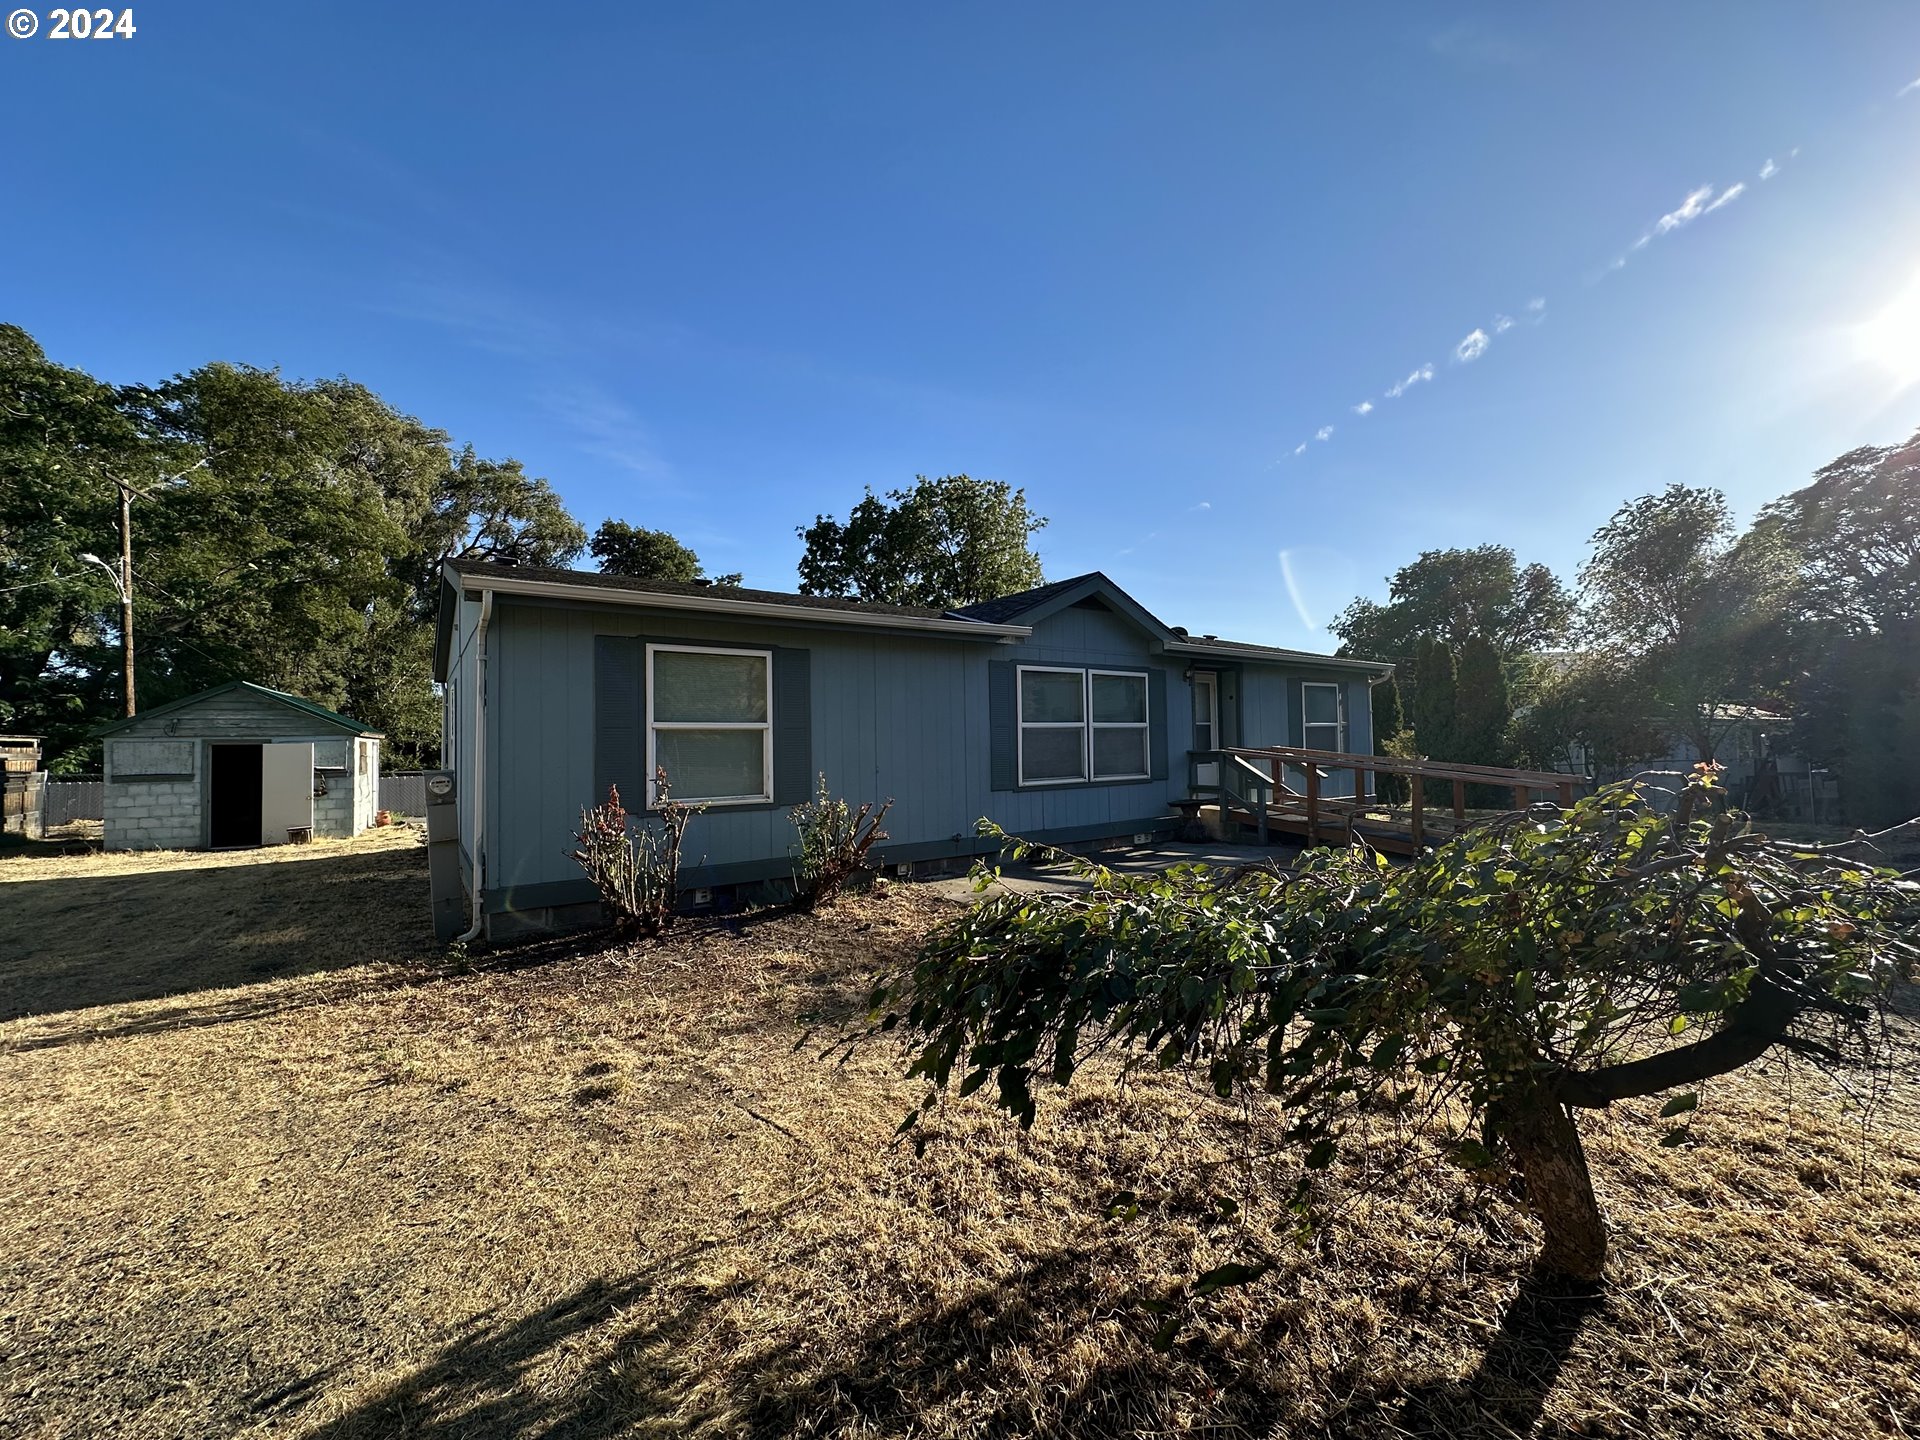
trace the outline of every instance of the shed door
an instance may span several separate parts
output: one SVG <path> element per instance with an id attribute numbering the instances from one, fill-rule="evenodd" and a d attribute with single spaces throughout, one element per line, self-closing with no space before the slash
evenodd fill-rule
<path id="1" fill-rule="evenodd" d="M 313 790 L 314 744 L 308 743 L 273 743 L 262 746 L 262 766 L 261 843 L 271 845 L 288 843 L 290 829 L 313 827 Z"/>

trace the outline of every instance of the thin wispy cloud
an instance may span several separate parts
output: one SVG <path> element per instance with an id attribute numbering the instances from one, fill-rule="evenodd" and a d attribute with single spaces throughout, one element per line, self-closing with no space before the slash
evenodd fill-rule
<path id="1" fill-rule="evenodd" d="M 1189 508 L 1193 511 L 1210 511 L 1212 505 L 1207 501 L 1202 501 Z"/>
<path id="2" fill-rule="evenodd" d="M 1415 385 L 1434 379 L 1435 366 L 1430 362 L 1412 371 L 1406 378 L 1391 385 L 1385 391 L 1387 398 L 1399 398 Z"/>
<path id="3" fill-rule="evenodd" d="M 1547 299 L 1543 296 L 1530 298 L 1525 308 L 1531 313 L 1537 315 L 1543 313 L 1547 305 Z"/>
<path id="4" fill-rule="evenodd" d="M 1713 196 L 1715 187 L 1709 184 L 1700 187 L 1689 193 L 1681 206 L 1661 216 L 1654 225 L 1652 235 L 1665 235 L 1688 224 L 1706 211 Z M 1640 243 L 1645 244 L 1647 237 L 1643 237 Z"/>
<path id="5" fill-rule="evenodd" d="M 1910 82 L 1897 92 L 1895 98 L 1900 100 L 1909 94 L 1920 90 L 1920 76 Z"/>
<path id="6" fill-rule="evenodd" d="M 1497 336 L 1505 333 L 1513 327 L 1515 322 L 1511 317 L 1504 314 L 1497 314 L 1493 321 L 1493 334 Z"/>
<path id="7" fill-rule="evenodd" d="M 1464 364 L 1471 363 L 1482 357 L 1491 344 L 1491 338 L 1484 329 L 1477 328 L 1458 343 L 1453 353 L 1456 363 Z"/>
<path id="8" fill-rule="evenodd" d="M 1758 173 L 1758 178 L 1763 181 L 1770 179 L 1779 172 L 1779 167 L 1770 156 Z"/>
<path id="9" fill-rule="evenodd" d="M 1330 439 L 1334 433 L 1335 427 L 1331 425 L 1327 425 L 1320 428 L 1315 435 L 1315 441 L 1324 442 Z"/>
<path id="10" fill-rule="evenodd" d="M 1372 412 L 1375 407 L 1371 400 L 1365 400 L 1351 408 L 1354 414 L 1364 417 Z"/>
<path id="11" fill-rule="evenodd" d="M 1308 447 L 1305 441 L 1296 446 L 1292 453 L 1296 457 L 1304 454 Z"/>
<path id="12" fill-rule="evenodd" d="M 1724 191 L 1708 205 L 1706 213 L 1712 213 L 1738 198 L 1744 193 L 1747 187 L 1743 181 L 1735 184 Z"/>

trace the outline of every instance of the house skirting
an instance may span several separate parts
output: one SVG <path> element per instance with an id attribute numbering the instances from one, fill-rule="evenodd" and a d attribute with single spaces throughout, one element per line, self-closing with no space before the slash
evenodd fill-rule
<path id="1" fill-rule="evenodd" d="M 489 940 L 527 932 L 584 928 L 601 923 L 603 917 L 595 888 L 584 878 L 486 889 L 481 900 Z M 873 857 L 883 874 L 901 865 L 928 867 L 944 862 L 967 862 L 1001 849 L 998 839 L 975 835 L 914 844 L 887 846 Z M 791 856 L 763 860 L 682 868 L 680 879 L 682 893 L 700 889 L 722 889 L 790 880 L 794 869 Z M 1151 819 L 1059 828 L 1019 837 L 1038 843 L 1069 847 L 1124 840 L 1143 834 L 1154 840 L 1172 837 L 1183 823 L 1178 815 Z"/>

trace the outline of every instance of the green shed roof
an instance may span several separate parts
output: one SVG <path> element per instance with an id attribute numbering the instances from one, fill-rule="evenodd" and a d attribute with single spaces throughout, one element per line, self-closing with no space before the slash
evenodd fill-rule
<path id="1" fill-rule="evenodd" d="M 382 733 L 374 730 L 357 721 L 297 695 L 245 681 L 233 681 L 150 709 L 101 727 L 94 732 L 96 736 L 104 736 L 143 722 L 155 716 L 182 711 L 212 697 L 238 690 L 244 690 L 279 702 L 316 720 L 356 736 L 382 737 Z"/>

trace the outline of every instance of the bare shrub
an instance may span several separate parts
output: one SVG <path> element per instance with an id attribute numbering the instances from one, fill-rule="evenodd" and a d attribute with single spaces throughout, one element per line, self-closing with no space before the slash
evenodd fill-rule
<path id="1" fill-rule="evenodd" d="M 581 828 L 575 837 L 579 848 L 570 853 L 596 888 L 617 933 L 625 936 L 662 934 L 671 926 L 679 889 L 679 875 L 683 838 L 690 820 L 706 807 L 672 801 L 665 769 L 659 769 L 654 777 L 658 800 L 652 815 L 635 818 L 622 805 L 617 785 L 610 787 L 606 803 L 581 810 Z"/>
<path id="2" fill-rule="evenodd" d="M 879 825 L 893 803 L 890 798 L 876 809 L 870 801 L 853 811 L 846 801 L 832 796 L 825 773 L 821 773 L 815 798 L 794 808 L 789 815 L 799 835 L 795 844 L 794 897 L 798 908 L 810 912 L 835 898 L 869 868 L 868 855 L 875 844 L 890 837 Z"/>

